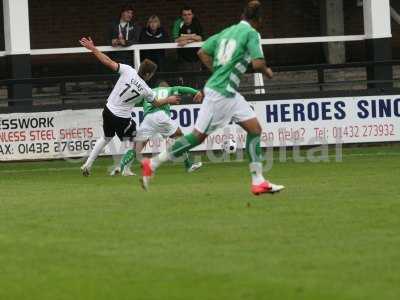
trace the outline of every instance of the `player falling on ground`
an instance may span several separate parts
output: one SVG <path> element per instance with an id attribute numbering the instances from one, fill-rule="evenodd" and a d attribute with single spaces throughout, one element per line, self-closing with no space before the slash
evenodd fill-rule
<path id="1" fill-rule="evenodd" d="M 107 144 L 117 135 L 120 140 L 131 139 L 136 130 L 136 124 L 131 118 L 131 113 L 134 106 L 139 103 L 145 100 L 157 107 L 167 104 L 174 104 L 179 103 L 179 96 L 170 96 L 163 99 L 156 99 L 155 94 L 145 82 L 152 78 L 157 68 L 155 64 L 149 60 L 144 60 L 141 64 L 138 71 L 128 65 L 117 63 L 96 48 L 91 38 L 82 38 L 79 43 L 92 52 L 100 62 L 112 70 L 119 73 L 120 77 L 108 98 L 102 114 L 103 118 L 103 126 L 104 136 L 98 139 L 86 162 L 81 168 L 82 173 L 85 177 L 90 175 L 91 167 L 98 156 Z"/>
<path id="2" fill-rule="evenodd" d="M 179 156 L 203 142 L 209 134 L 233 121 L 247 131 L 246 149 L 250 162 L 250 170 L 252 181 L 251 192 L 256 195 L 264 193 L 273 193 L 282 190 L 285 186 L 273 184 L 264 179 L 262 169 L 260 139 L 262 130 L 254 112 L 241 94 L 237 92 L 240 82 L 240 77 L 246 70 L 250 61 L 254 70 L 272 78 L 272 70 L 266 66 L 260 40 L 260 36 L 256 29 L 261 25 L 261 6 L 259 1 L 249 1 L 243 13 L 241 22 L 226 29 L 208 39 L 198 53 L 201 60 L 213 73 L 207 82 L 204 90 L 205 96 L 193 132 L 179 139 L 168 149 L 152 159 L 146 159 L 142 161 L 142 186 L 146 190 L 155 171 L 162 163 Z"/>
<path id="3" fill-rule="evenodd" d="M 122 175 L 129 176 L 134 174 L 129 167 L 138 154 L 140 154 L 150 139 L 159 134 L 164 138 L 172 138 L 174 139 L 182 136 L 183 134 L 176 121 L 171 119 L 171 111 L 169 103 L 161 106 L 154 105 L 154 102 L 143 100 L 144 119 L 137 130 L 137 134 L 135 140 L 135 149 L 128 150 L 122 159 L 120 167 L 112 172 L 111 175 L 116 175 L 117 173 L 122 171 Z M 177 86 L 169 87 L 166 81 L 162 81 L 157 88 L 153 89 L 156 95 L 156 99 L 161 99 L 166 98 L 172 95 L 194 95 L 193 99 L 195 103 L 201 103 L 204 95 L 199 91 L 189 87 Z M 184 153 L 184 166 L 188 172 L 192 172 L 198 169 L 202 166 L 202 162 L 193 163 L 191 159 L 188 151 Z"/>

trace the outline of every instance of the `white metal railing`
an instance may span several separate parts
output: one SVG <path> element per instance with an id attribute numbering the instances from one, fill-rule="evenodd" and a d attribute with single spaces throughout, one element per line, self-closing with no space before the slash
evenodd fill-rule
<path id="1" fill-rule="evenodd" d="M 356 41 L 361 41 L 366 39 L 366 35 L 346 35 L 342 36 L 327 36 L 307 37 L 285 38 L 263 39 L 261 41 L 262 45 L 294 44 L 315 43 L 337 42 Z M 99 46 L 98 49 L 103 52 L 122 51 L 133 51 L 134 55 L 134 64 L 136 69 L 140 63 L 140 51 L 143 50 L 166 49 L 172 49 L 181 48 L 175 43 L 164 43 L 162 44 L 138 44 L 127 47 L 119 48 L 108 46 Z M 30 55 L 42 55 L 63 54 L 86 53 L 90 51 L 82 47 L 70 47 L 68 48 L 42 49 L 34 49 L 30 50 Z M 202 46 L 202 41 L 197 43 L 193 43 L 185 46 L 185 48 L 197 48 Z M 0 52 L 0 57 L 8 55 L 9 54 L 6 51 Z"/>
<path id="2" fill-rule="evenodd" d="M 391 16 L 396 22 L 396 23 L 400 24 L 400 15 L 392 6 L 391 9 Z"/>
<path id="3" fill-rule="evenodd" d="M 295 44 L 314 43 L 340 42 L 351 41 L 361 41 L 367 39 L 366 35 L 347 35 L 343 36 L 326 36 L 308 37 L 286 38 L 262 39 L 261 42 L 262 45 Z M 140 50 L 172 49 L 181 48 L 175 43 L 163 43 L 161 44 L 138 44 L 127 47 L 122 47 L 100 46 L 96 48 L 103 52 L 126 51 L 133 51 L 134 65 L 137 70 L 140 64 Z M 41 49 L 30 49 L 30 55 L 43 55 L 64 54 L 85 53 L 89 52 L 85 47 L 71 47 L 69 48 Z M 255 73 L 254 78 L 255 86 L 260 87 L 264 86 L 264 79 L 262 75 Z M 203 42 L 187 44 L 184 48 L 198 48 L 202 46 Z M 265 94 L 265 89 L 257 89 L 254 91 L 258 94 Z M 6 56 L 7 52 L 0 52 L 0 56 Z"/>
<path id="4" fill-rule="evenodd" d="M 181 48 L 175 43 L 162 43 L 160 44 L 137 44 L 127 47 L 97 46 L 98 49 L 103 52 L 128 51 L 133 51 L 134 59 L 134 65 L 136 69 L 140 64 L 140 51 L 143 50 L 168 49 L 172 49 Z M 32 49 L 30 52 L 31 55 L 42 55 L 63 54 L 86 53 L 91 52 L 83 47 L 73 47 L 71 48 L 67 48 L 45 49 Z M 203 42 L 197 42 L 185 46 L 185 48 L 197 48 L 202 46 Z"/>
<path id="5" fill-rule="evenodd" d="M 345 35 L 343 36 L 325 36 L 307 37 L 285 38 L 263 39 L 261 41 L 263 45 L 288 44 L 314 43 L 336 42 L 357 41 L 361 41 L 366 39 L 368 37 L 365 35 Z"/>

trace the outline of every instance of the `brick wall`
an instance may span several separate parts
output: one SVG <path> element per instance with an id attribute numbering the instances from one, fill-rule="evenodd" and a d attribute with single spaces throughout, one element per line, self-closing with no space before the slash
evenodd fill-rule
<path id="1" fill-rule="evenodd" d="M 44 48 L 69 47 L 77 46 L 77 40 L 83 35 L 91 35 L 100 46 L 108 43 L 107 38 L 108 26 L 113 19 L 118 16 L 120 7 L 126 1 L 116 0 L 94 0 L 82 1 L 74 0 L 66 1 L 36 0 L 30 2 L 31 44 L 33 49 Z M 319 1 L 313 0 L 306 1 L 286 0 L 265 0 L 263 4 L 265 8 L 265 23 L 261 32 L 263 38 L 282 37 L 311 36 L 320 35 Z M 206 37 L 238 21 L 245 0 L 226 0 L 214 1 L 192 0 L 190 3 L 203 26 Z M 305 47 L 297 45 L 286 46 L 278 45 L 265 48 L 267 57 L 270 63 L 283 65 L 294 64 L 317 63 L 324 61 L 321 45 L 316 44 Z M 154 13 L 158 14 L 168 31 L 176 18 L 184 1 L 178 0 L 148 0 L 135 2 L 137 21 L 144 25 L 147 17 Z M 34 63 L 42 65 L 61 58 L 55 57 L 43 59 L 34 57 Z"/>
<path id="2" fill-rule="evenodd" d="M 99 1 L 95 0 L 83 1 L 74 0 L 66 1 L 36 0 L 30 2 L 31 36 L 32 48 L 72 47 L 77 45 L 77 39 L 83 35 L 90 35 L 95 38 L 98 44 L 107 44 L 107 25 L 118 15 L 120 6 L 124 1 L 107 0 Z M 317 1 L 273 0 L 266 0 L 264 4 L 266 20 L 262 33 L 262 37 L 276 37 L 315 36 L 320 34 L 319 6 Z M 210 35 L 235 22 L 239 19 L 244 1 L 232 0 L 211 1 L 193 0 L 190 3 L 203 26 L 206 36 Z M 320 45 L 310 45 L 309 47 L 275 46 L 267 49 L 267 55 L 276 63 L 285 64 L 314 62 L 322 61 Z M 159 15 L 162 21 L 168 30 L 178 14 L 183 1 L 171 0 L 148 0 L 144 1 L 137 1 L 136 8 L 136 13 L 138 21 L 143 24 L 148 16 L 155 13 Z"/>
<path id="3" fill-rule="evenodd" d="M 99 45 L 107 45 L 107 38 L 108 26 L 113 19 L 118 16 L 120 7 L 127 0 L 73 0 L 65 1 L 43 0 L 29 1 L 31 32 L 31 44 L 33 49 L 46 48 L 69 47 L 78 46 L 77 41 L 82 35 L 91 35 Z M 266 21 L 261 32 L 263 38 L 308 36 L 315 36 L 320 35 L 320 0 L 263 0 L 263 4 L 265 8 Z M 221 0 L 217 1 L 205 0 L 189 0 L 202 24 L 207 36 L 237 21 L 240 16 L 241 10 L 245 0 Z M 308 45 L 278 45 L 265 47 L 267 59 L 273 64 L 285 65 L 292 64 L 320 63 L 325 61 L 323 52 L 320 44 L 310 44 Z M 142 0 L 135 3 L 137 19 L 142 25 L 150 14 L 158 14 L 168 31 L 172 23 L 177 16 L 184 1 L 180 0 Z M 362 8 L 356 6 L 356 0 L 344 0 L 345 24 L 345 34 L 361 34 L 363 30 L 363 17 Z M 348 61 L 365 60 L 365 48 L 362 42 L 345 43 Z M 396 58 L 400 58 L 400 26 L 394 23 L 393 28 L 394 37 L 393 42 L 393 53 Z M 33 59 L 36 65 L 71 59 L 71 56 L 61 57 L 37 57 Z M 0 21 L 0 49 L 4 49 L 3 26 L 1 16 Z M 90 58 L 83 56 L 78 63 L 86 62 L 95 63 Z M 2 6 L 0 6 L 0 16 L 2 15 Z"/>
<path id="4" fill-rule="evenodd" d="M 395 23 L 392 18 L 392 33 L 393 37 L 392 41 L 393 51 L 393 57 L 397 59 L 400 59 L 400 24 Z M 396 9 L 399 14 L 400 12 L 400 2 L 398 1 L 391 1 L 391 3 L 392 7 Z"/>
<path id="5" fill-rule="evenodd" d="M 345 35 L 356 35 L 364 33 L 363 18 L 363 8 L 357 6 L 357 0 L 343 0 L 344 10 L 344 19 Z M 346 57 L 347 61 L 362 61 L 366 60 L 366 53 L 365 44 L 362 42 L 346 42 Z"/>

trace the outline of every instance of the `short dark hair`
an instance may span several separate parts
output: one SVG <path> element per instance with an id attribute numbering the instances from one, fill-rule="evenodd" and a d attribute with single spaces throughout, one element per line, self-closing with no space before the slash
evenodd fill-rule
<path id="1" fill-rule="evenodd" d="M 132 4 L 126 3 L 128 4 L 123 5 L 121 8 L 120 14 L 124 13 L 123 12 L 131 10 L 134 11 L 134 6 Z"/>
<path id="2" fill-rule="evenodd" d="M 249 1 L 245 8 L 243 12 L 243 18 L 250 21 L 253 20 L 260 20 L 262 16 L 261 4 L 260 2 L 256 0 L 251 0 L 253 1 Z"/>
<path id="3" fill-rule="evenodd" d="M 139 76 L 143 76 L 147 74 L 151 74 L 156 72 L 157 68 L 157 64 L 152 61 L 148 59 L 144 59 L 141 63 L 139 67 L 139 68 L 138 72 Z"/>
<path id="4" fill-rule="evenodd" d="M 189 10 L 193 12 L 193 8 L 192 7 L 188 5 L 184 5 L 181 9 L 181 13 L 184 11 L 188 11 Z"/>

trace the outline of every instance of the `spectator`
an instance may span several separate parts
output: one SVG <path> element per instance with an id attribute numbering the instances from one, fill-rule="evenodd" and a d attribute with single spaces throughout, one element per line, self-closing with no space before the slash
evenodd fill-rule
<path id="1" fill-rule="evenodd" d="M 161 43 L 165 43 L 169 42 L 169 38 L 167 33 L 161 25 L 159 17 L 155 15 L 149 17 L 147 23 L 146 28 L 143 29 L 140 36 L 140 43 L 147 44 Z M 147 58 L 156 63 L 162 71 L 165 58 L 165 49 L 160 49 L 158 50 L 145 50 L 141 51 L 141 59 L 143 60 Z"/>
<path id="2" fill-rule="evenodd" d="M 182 20 L 179 24 L 179 18 L 175 23 L 174 27 L 180 26 L 179 33 L 178 37 L 175 40 L 179 46 L 184 46 L 191 43 L 195 42 L 199 42 L 203 40 L 203 31 L 200 23 L 195 16 L 191 7 L 185 6 L 181 11 L 181 16 Z M 187 48 L 185 49 L 178 49 L 178 58 L 179 66 L 180 70 L 185 71 L 197 71 L 201 70 L 201 64 L 198 58 L 197 53 L 198 50 L 195 48 Z"/>
<path id="3" fill-rule="evenodd" d="M 175 41 L 180 36 L 179 32 L 181 28 L 183 25 L 183 20 L 181 16 L 179 16 L 175 21 L 173 25 L 172 24 L 171 35 L 173 40 Z"/>
<path id="4" fill-rule="evenodd" d="M 132 5 L 126 5 L 122 7 L 119 19 L 112 23 L 110 30 L 110 35 L 111 45 L 114 47 L 127 47 L 139 43 L 139 40 L 141 31 L 141 27 L 133 21 L 134 15 L 134 9 Z M 133 55 L 131 51 L 122 52 L 114 52 L 113 57 L 116 61 L 127 64 L 132 64 L 133 59 Z"/>

